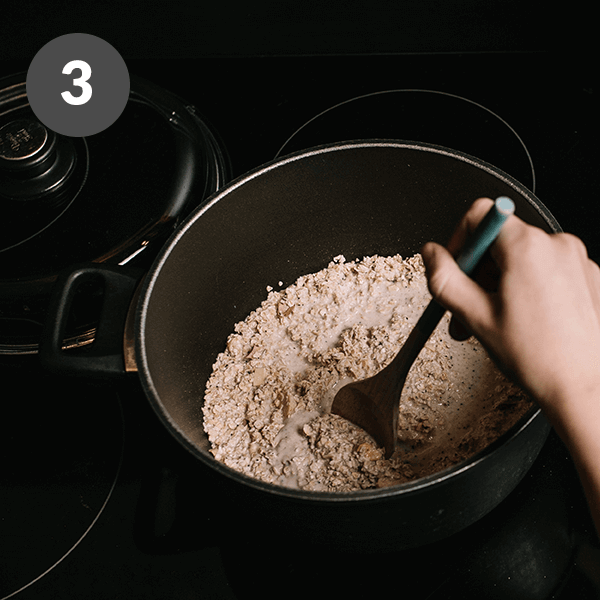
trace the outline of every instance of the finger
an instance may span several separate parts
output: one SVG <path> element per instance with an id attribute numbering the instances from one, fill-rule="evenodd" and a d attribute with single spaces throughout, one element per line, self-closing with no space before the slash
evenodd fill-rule
<path id="1" fill-rule="evenodd" d="M 457 256 L 458 253 L 463 246 L 467 238 L 475 229 L 493 205 L 493 201 L 488 198 L 478 198 L 470 207 L 458 224 L 447 245 L 448 250 L 453 256 Z"/>
<path id="2" fill-rule="evenodd" d="M 515 244 L 526 238 L 530 229 L 536 229 L 540 233 L 547 235 L 543 230 L 528 224 L 515 215 L 511 215 L 504 224 L 499 234 L 487 253 L 502 271 L 506 268 L 505 257 L 515 254 L 507 251 Z M 456 257 L 468 238 L 475 230 L 492 206 L 494 202 L 489 198 L 483 197 L 474 201 L 457 226 L 447 245 L 449 252 Z M 498 270 L 491 269 L 488 260 L 488 265 L 480 269 L 480 272 L 494 270 L 496 278 L 499 274 Z M 484 280 L 474 274 L 473 277 L 482 285 Z M 493 285 L 483 285 L 488 289 L 492 289 Z M 486 262 L 484 257 L 481 262 Z"/>
<path id="3" fill-rule="evenodd" d="M 493 244 L 491 246 L 489 252 L 500 271 L 505 271 L 509 269 L 513 266 L 510 262 L 520 261 L 522 256 L 535 244 L 535 238 L 544 237 L 551 235 L 540 228 L 527 223 L 515 215 L 511 215 L 506 221 Z M 521 247 L 520 251 L 514 250 Z"/>
<path id="4" fill-rule="evenodd" d="M 493 205 L 493 201 L 488 198 L 478 198 L 471 206 L 462 218 L 448 244 L 447 248 L 453 256 L 457 256 L 467 239 L 475 230 Z M 480 286 L 489 291 L 495 291 L 500 273 L 495 262 L 488 251 L 483 256 L 478 264 L 470 275 Z"/>
<path id="5" fill-rule="evenodd" d="M 449 333 L 452 338 L 457 341 L 465 341 L 471 337 L 472 335 L 471 331 L 455 316 L 453 315 L 450 322 L 449 329 Z"/>
<path id="6" fill-rule="evenodd" d="M 588 308 L 590 314 L 594 314 L 597 323 L 600 327 L 600 268 L 598 264 L 589 257 L 587 247 L 581 239 L 569 234 L 561 234 L 555 238 L 560 239 L 566 247 L 571 246 L 571 252 L 579 255 L 581 265 L 582 275 L 585 279 L 586 285 L 589 295 L 590 306 Z M 562 253 L 568 253 L 567 248 Z"/>
<path id="7" fill-rule="evenodd" d="M 591 291 L 593 306 L 599 323 L 600 325 L 600 268 L 597 263 L 588 258 L 587 269 L 588 284 Z"/>
<path id="8" fill-rule="evenodd" d="M 589 292 L 590 296 L 591 308 L 590 312 L 594 312 L 600 324 L 600 268 L 596 262 L 589 257 L 588 250 L 583 240 L 569 233 L 563 233 L 553 236 L 555 241 L 560 241 L 564 247 L 562 251 L 563 255 L 571 253 L 578 256 L 581 265 L 582 275 L 585 279 L 586 283 L 586 288 Z"/>
<path id="9" fill-rule="evenodd" d="M 431 242 L 423 246 L 422 253 L 427 275 L 429 290 L 436 301 L 449 310 L 467 327 L 476 335 L 482 330 L 486 323 L 491 323 L 493 319 L 493 308 L 491 300 L 486 291 L 460 269 L 449 251 L 438 244 Z"/>

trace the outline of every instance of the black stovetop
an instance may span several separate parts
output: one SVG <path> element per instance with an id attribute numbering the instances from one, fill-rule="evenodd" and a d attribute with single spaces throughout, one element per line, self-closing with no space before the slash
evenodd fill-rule
<path id="1" fill-rule="evenodd" d="M 505 501 L 480 521 L 450 539 L 414 551 L 372 555 L 352 553 L 336 555 L 318 546 L 264 536 L 256 530 L 231 531 L 223 500 L 231 491 L 227 484 L 186 453 L 157 422 L 134 376 L 123 384 L 101 385 L 44 375 L 35 356 L 0 358 L 3 414 L 1 443 L 4 466 L 0 480 L 0 599 L 75 598 L 181 599 L 200 598 L 231 600 L 253 597 L 351 597 L 377 593 L 390 586 L 399 594 L 417 581 L 420 597 L 441 600 L 476 598 L 597 599 L 592 581 L 599 550 L 585 501 L 570 457 L 553 431 L 529 473 Z M 595 201 L 596 171 L 592 166 L 592 95 L 590 71 L 576 69 L 546 53 L 439 54 L 435 55 L 249 58 L 126 61 L 130 71 L 170 90 L 194 104 L 220 134 L 231 161 L 234 178 L 286 152 L 343 139 L 394 138 L 440 144 L 472 154 L 508 172 L 534 191 L 565 229 L 583 238 L 593 259 L 600 259 L 600 243 L 595 233 L 599 210 Z M 2 76 L 27 69 L 28 63 L 0 63 Z"/>

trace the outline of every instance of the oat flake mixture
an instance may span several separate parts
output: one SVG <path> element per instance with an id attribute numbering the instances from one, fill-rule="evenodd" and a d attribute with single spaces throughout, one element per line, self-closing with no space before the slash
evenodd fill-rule
<path id="1" fill-rule="evenodd" d="M 410 258 L 373 256 L 350 262 L 339 256 L 320 272 L 302 277 L 287 289 L 276 292 L 269 287 L 266 301 L 235 327 L 227 342 L 227 349 L 217 357 L 205 393 L 204 424 L 216 459 L 245 474 L 267 482 L 316 491 L 347 491 L 392 485 L 423 477 L 462 461 L 483 448 L 508 429 L 532 406 L 523 392 L 500 373 L 477 341 L 455 342 L 448 334 L 449 314 L 444 317 L 409 372 L 400 402 L 399 421 L 400 447 L 389 460 L 366 432 L 329 411 L 336 391 L 345 383 L 374 375 L 394 357 L 431 298 L 427 288 L 425 270 L 419 254 Z"/>

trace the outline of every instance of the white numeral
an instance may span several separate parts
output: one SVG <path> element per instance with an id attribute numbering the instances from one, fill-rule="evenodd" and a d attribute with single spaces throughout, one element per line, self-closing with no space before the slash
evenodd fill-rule
<path id="1" fill-rule="evenodd" d="M 86 62 L 81 60 L 73 60 L 66 64 L 62 72 L 64 74 L 71 74 L 74 69 L 81 69 L 82 76 L 73 80 L 74 85 L 82 88 L 82 92 L 80 96 L 74 96 L 68 91 L 62 92 L 62 96 L 65 101 L 72 105 L 82 105 L 88 102 L 92 95 L 92 88 L 88 81 L 92 73 L 90 65 Z"/>

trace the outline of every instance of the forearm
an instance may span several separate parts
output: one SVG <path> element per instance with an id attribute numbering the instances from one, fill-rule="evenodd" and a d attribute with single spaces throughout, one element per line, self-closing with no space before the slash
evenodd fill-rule
<path id="1" fill-rule="evenodd" d="M 578 397 L 577 402 L 566 402 L 561 405 L 554 404 L 552 409 L 547 411 L 550 420 L 572 456 L 584 490 L 595 525 L 597 534 L 600 538 L 600 393 L 591 395 L 585 400 Z"/>

